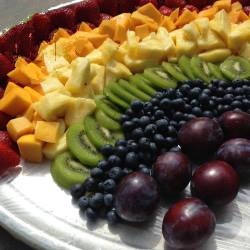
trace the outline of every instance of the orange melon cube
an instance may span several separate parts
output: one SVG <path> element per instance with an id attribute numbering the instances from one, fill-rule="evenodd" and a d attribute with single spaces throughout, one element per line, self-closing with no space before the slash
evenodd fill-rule
<path id="1" fill-rule="evenodd" d="M 8 83 L 5 90 L 4 95 L 6 95 L 13 90 L 18 90 L 16 91 L 22 90 L 22 88 L 16 84 L 12 82 L 8 82 Z"/>
<path id="2" fill-rule="evenodd" d="M 184 9 L 183 13 L 180 15 L 175 23 L 176 26 L 179 27 L 184 25 L 190 22 L 196 18 L 196 14 L 198 13 L 195 13 L 187 9 Z"/>
<path id="3" fill-rule="evenodd" d="M 42 95 L 30 87 L 29 86 L 25 86 L 27 87 L 24 87 L 24 90 L 28 92 L 31 98 L 32 102 L 36 102 L 40 100 L 42 96 Z"/>
<path id="4" fill-rule="evenodd" d="M 237 2 L 232 3 L 231 8 L 232 11 L 242 10 L 243 7 L 242 7 L 241 3 L 237 1 Z"/>
<path id="5" fill-rule="evenodd" d="M 136 36 L 137 36 L 141 39 L 142 39 L 149 35 L 151 32 L 147 24 L 143 24 L 143 25 L 136 26 L 135 29 Z"/>
<path id="6" fill-rule="evenodd" d="M 206 17 L 210 19 L 210 20 L 214 18 L 215 14 L 218 12 L 218 8 L 214 6 L 211 7 L 211 8 L 204 10 L 200 11 L 198 14 L 199 17 Z"/>
<path id="7" fill-rule="evenodd" d="M 171 12 L 170 16 L 169 16 L 174 23 L 176 22 L 179 16 L 179 8 L 177 8 L 172 12 Z"/>
<path id="8" fill-rule="evenodd" d="M 161 26 L 167 29 L 169 32 L 175 30 L 176 26 L 172 19 L 168 16 L 164 16 L 161 23 Z"/>
<path id="9" fill-rule="evenodd" d="M 149 17 L 150 18 L 154 20 L 159 24 L 160 24 L 162 15 L 158 10 L 152 3 L 147 3 L 149 4 L 144 5 L 141 7 L 137 9 L 137 11 L 144 15 Z"/>
<path id="10" fill-rule="evenodd" d="M 156 31 L 158 28 L 158 23 L 156 22 L 151 18 L 145 15 L 144 15 L 137 11 L 136 11 L 132 13 L 131 18 L 133 25 L 136 26 L 144 24 L 147 24 L 150 28 L 152 31 Z"/>
<path id="11" fill-rule="evenodd" d="M 35 138 L 38 140 L 45 142 L 52 143 L 56 143 L 58 139 L 59 136 L 60 124 L 59 122 L 51 122 L 41 121 L 37 121 L 35 129 Z"/>
<path id="12" fill-rule="evenodd" d="M 87 39 L 83 37 L 79 38 L 75 41 L 75 46 L 77 55 L 83 57 L 87 55 L 92 51 L 95 49 L 95 48 L 91 42 Z"/>
<path id="13" fill-rule="evenodd" d="M 81 22 L 81 23 L 78 30 L 80 31 L 84 31 L 88 32 L 92 30 L 92 28 L 85 22 Z"/>
<path id="14" fill-rule="evenodd" d="M 218 8 L 218 10 L 224 9 L 224 10 L 228 12 L 229 10 L 230 12 L 231 6 L 231 0 L 221 0 L 214 2 L 213 6 Z"/>

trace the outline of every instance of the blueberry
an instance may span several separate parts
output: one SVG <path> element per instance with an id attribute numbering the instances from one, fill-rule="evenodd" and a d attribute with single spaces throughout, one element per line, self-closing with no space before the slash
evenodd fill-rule
<path id="1" fill-rule="evenodd" d="M 123 175 L 125 176 L 133 172 L 133 170 L 129 168 L 124 168 L 123 171 Z"/>
<path id="2" fill-rule="evenodd" d="M 233 87 L 230 86 L 226 88 L 225 91 L 226 94 L 232 94 L 234 91 Z"/>
<path id="3" fill-rule="evenodd" d="M 205 94 L 207 93 L 202 92 L 199 96 L 198 99 L 201 104 L 207 104 L 208 103 L 210 99 L 209 95 Z"/>
<path id="4" fill-rule="evenodd" d="M 104 171 L 108 170 L 110 167 L 109 163 L 105 160 L 103 160 L 98 163 L 98 168 L 102 169 Z"/>
<path id="5" fill-rule="evenodd" d="M 185 113 L 186 112 L 190 112 L 192 108 L 192 106 L 191 105 L 186 103 L 184 106 Z"/>
<path id="6" fill-rule="evenodd" d="M 137 140 L 144 136 L 144 132 L 142 128 L 135 128 L 131 133 L 131 138 L 134 138 L 132 139 Z"/>
<path id="7" fill-rule="evenodd" d="M 172 119 L 169 123 L 169 125 L 174 126 L 172 127 L 177 127 L 178 123 L 177 121 L 173 120 Z"/>
<path id="8" fill-rule="evenodd" d="M 121 162 L 121 160 L 119 156 L 115 155 L 111 155 L 108 159 L 108 163 L 113 166 L 120 166 Z"/>
<path id="9" fill-rule="evenodd" d="M 143 105 L 144 106 L 142 101 L 136 100 L 134 101 L 132 101 L 131 106 L 132 111 L 137 112 L 137 113 L 141 111 L 143 109 Z"/>
<path id="10" fill-rule="evenodd" d="M 114 167 L 110 169 L 108 173 L 108 175 L 111 179 L 118 180 L 122 175 L 122 169 L 119 167 Z"/>
<path id="11" fill-rule="evenodd" d="M 147 116 L 142 116 L 140 119 L 139 123 L 142 128 L 143 126 L 143 128 L 147 126 L 150 122 L 150 118 Z"/>
<path id="12" fill-rule="evenodd" d="M 204 90 L 203 88 L 202 94 L 204 94 L 208 95 L 208 96 L 212 94 L 212 92 L 209 88 L 205 88 Z"/>
<path id="13" fill-rule="evenodd" d="M 168 137 L 164 140 L 166 140 L 166 145 L 170 148 L 174 146 L 176 146 L 177 140 L 175 137 Z"/>
<path id="14" fill-rule="evenodd" d="M 190 103 L 191 106 L 198 106 L 199 104 L 198 100 L 197 99 L 193 99 Z"/>
<path id="15" fill-rule="evenodd" d="M 86 210 L 89 206 L 89 197 L 86 196 L 82 196 L 78 201 L 78 205 L 79 207 L 82 211 Z"/>
<path id="16" fill-rule="evenodd" d="M 119 219 L 115 211 L 114 210 L 110 210 L 112 211 L 107 212 L 106 219 L 107 217 L 107 221 L 109 225 L 113 225 L 117 223 Z"/>
<path id="17" fill-rule="evenodd" d="M 174 120 L 178 122 L 184 119 L 184 114 L 181 112 L 178 111 L 174 113 L 173 118 Z"/>
<path id="18" fill-rule="evenodd" d="M 157 130 L 162 133 L 166 132 L 168 127 L 168 120 L 166 119 L 161 119 L 157 121 L 156 122 Z"/>
<path id="19" fill-rule="evenodd" d="M 250 108 L 250 100 L 246 99 L 243 99 L 242 102 L 242 107 L 245 111 L 246 110 Z"/>
<path id="20" fill-rule="evenodd" d="M 125 123 L 124 122 L 129 120 L 130 118 L 128 115 L 124 114 L 122 114 L 120 119 L 121 123 Z"/>
<path id="21" fill-rule="evenodd" d="M 114 154 L 114 147 L 112 145 L 106 144 L 108 145 L 104 145 L 101 149 L 101 153 L 105 156 L 107 157 L 113 154 Z"/>
<path id="22" fill-rule="evenodd" d="M 135 124 L 131 121 L 125 121 L 122 125 L 123 130 L 126 132 L 130 132 L 132 129 L 133 131 L 134 125 Z"/>
<path id="23" fill-rule="evenodd" d="M 157 148 L 156 143 L 152 142 L 150 142 L 150 148 L 149 148 L 151 153 L 156 154 L 157 152 Z"/>
<path id="24" fill-rule="evenodd" d="M 151 174 L 151 170 L 147 168 L 143 168 L 139 170 L 141 171 L 139 172 L 146 174 L 146 175 L 150 175 Z"/>
<path id="25" fill-rule="evenodd" d="M 227 94 L 225 95 L 224 95 L 223 99 L 223 103 L 226 104 L 231 104 L 234 99 L 234 96 L 231 94 Z"/>
<path id="26" fill-rule="evenodd" d="M 188 118 L 187 116 L 188 120 L 192 120 L 192 119 L 196 118 L 196 115 L 192 114 L 188 114 Z"/>
<path id="27" fill-rule="evenodd" d="M 214 101 L 213 100 L 209 100 L 208 105 L 209 110 L 210 109 L 214 109 L 214 108 L 216 105 Z"/>
<path id="28" fill-rule="evenodd" d="M 98 189 L 101 193 L 103 190 L 103 182 L 99 182 L 98 185 Z"/>
<path id="29" fill-rule="evenodd" d="M 124 165 L 127 167 L 132 168 L 136 168 L 138 164 L 138 157 L 136 153 L 134 152 L 130 152 L 126 155 Z"/>
<path id="30" fill-rule="evenodd" d="M 183 120 L 179 122 L 178 124 L 179 130 L 186 122 L 187 121 Z"/>
<path id="31" fill-rule="evenodd" d="M 105 180 L 103 184 L 103 188 L 105 192 L 112 193 L 114 192 L 116 188 L 116 184 L 114 180 L 112 179 L 108 179 L 106 180 Z"/>
<path id="32" fill-rule="evenodd" d="M 202 111 L 201 108 L 196 106 L 197 107 L 193 107 L 191 111 L 192 113 L 193 114 L 197 116 L 201 116 L 202 115 Z"/>
<path id="33" fill-rule="evenodd" d="M 182 92 L 178 89 L 177 88 L 175 95 L 176 98 L 182 100 L 183 96 Z"/>
<path id="34" fill-rule="evenodd" d="M 163 135 L 159 134 L 155 134 L 153 139 L 157 146 L 160 147 L 164 146 L 165 142 L 165 139 Z"/>
<path id="35" fill-rule="evenodd" d="M 171 136 L 176 136 L 177 135 L 177 131 L 176 131 L 175 127 L 171 126 L 168 126 L 168 135 Z"/>
<path id="36" fill-rule="evenodd" d="M 97 186 L 97 183 L 95 179 L 91 177 L 90 177 L 85 181 L 84 185 L 86 189 L 86 191 L 91 192 L 95 190 Z"/>
<path id="37" fill-rule="evenodd" d="M 140 170 L 144 168 L 149 168 L 147 165 L 143 164 L 139 164 L 138 169 Z"/>
<path id="38" fill-rule="evenodd" d="M 129 117 L 133 117 L 134 115 L 134 113 L 131 108 L 130 108 L 126 110 L 125 114 L 129 116 Z"/>
<path id="39" fill-rule="evenodd" d="M 144 105 L 144 111 L 147 112 L 151 112 L 153 107 L 152 103 L 150 102 L 145 102 Z"/>
<path id="40" fill-rule="evenodd" d="M 160 100 L 164 97 L 164 93 L 159 91 L 155 94 L 155 99 L 156 97 L 159 101 Z"/>
<path id="41" fill-rule="evenodd" d="M 201 88 L 197 87 L 194 87 L 194 88 L 190 90 L 189 95 L 190 98 L 197 98 L 201 92 Z"/>
<path id="42" fill-rule="evenodd" d="M 77 185 L 73 185 L 70 190 L 70 192 L 71 196 L 75 199 L 79 199 L 85 192 L 85 188 L 84 185 L 80 184 L 75 184 Z"/>
<path id="43" fill-rule="evenodd" d="M 104 205 L 107 207 L 112 207 L 113 206 L 113 202 L 114 198 L 113 194 L 107 193 L 108 194 L 104 194 L 103 198 L 104 202 Z"/>
<path id="44" fill-rule="evenodd" d="M 154 117 L 155 115 L 155 119 L 158 119 L 156 120 L 164 118 L 165 114 L 163 110 L 159 110 L 159 109 L 155 112 Z"/>
<path id="45" fill-rule="evenodd" d="M 116 149 L 117 154 L 120 158 L 124 158 L 126 154 L 128 151 L 127 147 L 123 146 L 118 146 Z"/>
<path id="46" fill-rule="evenodd" d="M 234 109 L 235 108 L 241 108 L 242 107 L 242 103 L 238 100 L 236 100 L 231 103 L 231 107 Z"/>
<path id="47" fill-rule="evenodd" d="M 95 193 L 89 200 L 89 206 L 94 209 L 97 209 L 102 207 L 104 203 L 104 198 L 102 193 Z"/>
<path id="48" fill-rule="evenodd" d="M 116 143 L 115 145 L 118 147 L 119 146 L 127 146 L 127 141 L 123 139 L 119 139 Z"/>
<path id="49" fill-rule="evenodd" d="M 243 88 L 239 87 L 236 87 L 234 90 L 234 94 L 239 95 L 245 94 L 244 93 L 244 92 Z"/>
<path id="50" fill-rule="evenodd" d="M 104 173 L 102 169 L 98 167 L 91 169 L 90 173 L 91 177 L 98 179 L 102 178 Z"/>
<path id="51" fill-rule="evenodd" d="M 135 127 L 139 125 L 140 121 L 139 118 L 136 117 L 131 120 L 133 123 Z"/>
<path id="52" fill-rule="evenodd" d="M 186 93 L 187 95 L 190 90 L 190 85 L 188 84 L 184 84 L 182 85 L 181 85 L 179 89 L 182 93 L 186 95 Z"/>
<path id="53" fill-rule="evenodd" d="M 160 103 L 160 108 L 164 110 L 168 110 L 171 106 L 171 102 L 169 98 L 165 98 L 161 100 Z"/>
<path id="54" fill-rule="evenodd" d="M 86 215 L 87 219 L 91 221 L 95 221 L 97 219 L 97 215 L 95 211 L 91 208 L 87 208 L 86 211 Z"/>
<path id="55" fill-rule="evenodd" d="M 139 145 L 141 149 L 145 149 L 144 150 L 149 148 L 150 142 L 150 140 L 148 138 L 144 137 L 142 137 L 139 141 Z"/>
<path id="56" fill-rule="evenodd" d="M 218 87 L 216 90 L 216 92 L 217 96 L 221 96 L 219 97 L 224 96 L 225 92 L 223 88 L 222 87 Z"/>
<path id="57" fill-rule="evenodd" d="M 234 97 L 234 100 L 236 100 L 240 101 L 245 97 L 241 96 L 238 95 Z"/>
<path id="58" fill-rule="evenodd" d="M 202 115 L 205 117 L 213 118 L 213 113 L 212 112 L 207 110 L 208 111 L 204 111 Z"/>
<path id="59" fill-rule="evenodd" d="M 156 130 L 157 130 L 157 126 L 154 124 L 150 124 L 146 126 L 144 132 L 145 135 L 149 137 L 150 137 L 155 134 Z"/>
<path id="60" fill-rule="evenodd" d="M 152 97 L 151 102 L 153 105 L 154 106 L 160 105 L 159 104 L 159 100 L 157 98 L 153 98 Z"/>
<path id="61" fill-rule="evenodd" d="M 133 151 L 131 152 L 136 152 L 137 151 L 139 147 L 137 143 L 135 141 L 131 140 L 132 141 L 129 141 L 127 146 L 127 150 L 130 152 Z"/>

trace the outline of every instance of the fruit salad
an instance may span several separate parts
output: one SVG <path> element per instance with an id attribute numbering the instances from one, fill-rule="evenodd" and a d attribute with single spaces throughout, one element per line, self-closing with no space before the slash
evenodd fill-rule
<path id="1" fill-rule="evenodd" d="M 111 225 L 120 221 L 141 223 L 152 217 L 161 197 L 176 197 L 190 184 L 192 198 L 188 197 L 172 205 L 164 216 L 162 231 L 168 246 L 178 249 L 200 247 L 214 232 L 216 220 L 210 206 L 223 206 L 234 200 L 238 193 L 241 175 L 248 174 L 250 155 L 250 8 L 245 1 L 235 2 L 228 0 L 209 1 L 183 0 L 132 0 L 86 0 L 63 8 L 35 14 L 26 21 L 10 29 L 0 36 L 0 154 L 1 166 L 0 173 L 19 164 L 21 160 L 38 164 L 46 159 L 50 160 L 52 177 L 56 184 L 69 191 L 89 221 L 94 221 L 104 216 Z"/>

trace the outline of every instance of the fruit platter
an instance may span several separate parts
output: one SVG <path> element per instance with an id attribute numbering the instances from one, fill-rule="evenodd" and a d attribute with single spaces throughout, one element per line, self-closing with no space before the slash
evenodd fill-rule
<path id="1" fill-rule="evenodd" d="M 32 14 L 24 21 L 0 33 L 0 224 L 16 237 L 37 249 L 56 250 L 104 250 L 143 249 L 166 250 L 250 250 L 250 26 L 250 2 L 246 0 L 88 0 L 77 0 L 52 8 L 47 11 Z"/>

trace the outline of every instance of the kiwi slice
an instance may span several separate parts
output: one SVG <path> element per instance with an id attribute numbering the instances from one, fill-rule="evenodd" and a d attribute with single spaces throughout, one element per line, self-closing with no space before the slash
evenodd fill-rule
<path id="1" fill-rule="evenodd" d="M 178 81 L 182 82 L 183 81 L 188 80 L 188 77 L 187 76 L 183 74 L 182 70 L 178 67 L 178 65 L 172 63 L 164 62 L 162 64 L 163 69 L 168 73 L 175 79 Z"/>
<path id="2" fill-rule="evenodd" d="M 95 98 L 95 102 L 97 106 L 97 108 L 107 115 L 108 116 L 117 121 L 121 121 L 120 120 L 122 114 L 118 108 L 112 103 L 107 100 L 104 96 L 100 96 Z"/>
<path id="3" fill-rule="evenodd" d="M 76 160 L 70 152 L 63 152 L 65 153 L 60 154 L 55 158 L 51 164 L 51 169 L 50 167 L 51 174 L 55 182 L 60 186 L 67 189 L 70 189 L 73 185 L 83 183 L 89 176 L 90 175 L 90 171 L 84 166 Z"/>
<path id="4" fill-rule="evenodd" d="M 99 124 L 105 128 L 113 131 L 116 130 L 121 130 L 121 125 L 115 120 L 114 120 L 107 115 L 101 110 L 100 109 L 96 111 L 95 116 L 96 120 Z"/>
<path id="5" fill-rule="evenodd" d="M 207 63 L 206 63 L 198 57 L 194 56 L 191 60 L 190 62 L 191 64 L 191 68 L 196 78 L 198 78 L 202 80 L 207 83 L 211 82 L 210 81 L 210 77 L 209 79 L 210 74 L 209 67 L 208 69 Z"/>
<path id="6" fill-rule="evenodd" d="M 229 56 L 222 64 L 221 62 L 220 68 L 222 72 L 225 76 L 226 77 L 231 80 L 238 79 L 246 79 L 250 78 L 250 62 L 246 59 L 241 57 L 235 56 Z"/>
<path id="7" fill-rule="evenodd" d="M 96 149 L 93 145 L 88 138 L 84 128 L 84 126 L 85 125 L 76 123 L 70 126 L 66 134 L 66 139 L 68 147 L 70 151 L 81 163 L 90 167 L 95 167 L 102 158 L 102 156 Z"/>
<path id="8" fill-rule="evenodd" d="M 135 100 L 136 100 L 140 99 L 138 98 L 134 95 L 133 95 L 129 92 L 124 89 L 120 86 L 119 85 L 118 83 L 113 83 L 109 85 L 109 87 L 112 93 L 114 94 L 118 97 L 127 102 L 130 103 Z"/>
<path id="9" fill-rule="evenodd" d="M 179 58 L 178 63 L 178 65 L 179 67 L 185 75 L 187 75 L 189 79 L 194 80 L 195 78 L 195 77 L 192 70 L 190 66 L 190 63 L 191 59 L 185 55 L 183 55 Z"/>
<path id="10" fill-rule="evenodd" d="M 214 79 L 217 79 L 224 80 L 225 78 L 222 73 L 219 66 L 215 64 L 209 62 L 208 64 L 207 62 L 207 65 L 209 69 L 209 71 L 212 73 L 210 74 L 216 78 Z"/>
<path id="11" fill-rule="evenodd" d="M 150 86 L 151 85 L 147 83 L 147 80 L 140 75 L 138 74 L 134 75 L 133 75 L 129 77 L 129 79 L 130 83 L 134 85 L 139 89 L 143 91 L 145 93 L 152 97 L 153 96 L 155 95 L 156 91 L 155 89 Z"/>
<path id="12" fill-rule="evenodd" d="M 154 84 L 156 87 L 164 89 L 169 88 L 176 88 L 177 84 L 174 80 L 170 78 L 168 74 L 160 67 L 157 67 L 153 68 L 149 68 L 144 70 L 143 76 Z"/>
<path id="13" fill-rule="evenodd" d="M 118 84 L 124 89 L 132 94 L 138 98 L 143 101 L 148 101 L 152 98 L 151 97 L 143 92 L 135 86 L 129 83 L 128 81 L 122 79 L 120 80 L 119 80 Z"/>
<path id="14" fill-rule="evenodd" d="M 112 102 L 119 106 L 120 107 L 124 109 L 128 109 L 130 107 L 129 103 L 128 103 L 125 101 L 124 101 L 114 94 L 113 94 L 109 88 L 110 87 L 106 87 L 104 90 L 104 93 L 107 98 Z"/>

